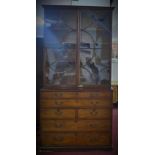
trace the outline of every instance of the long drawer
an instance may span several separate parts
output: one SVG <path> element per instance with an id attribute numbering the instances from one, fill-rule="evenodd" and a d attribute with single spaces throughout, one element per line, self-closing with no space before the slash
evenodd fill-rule
<path id="1" fill-rule="evenodd" d="M 45 108 L 56 107 L 54 106 L 59 107 L 79 107 L 94 106 L 98 106 L 111 107 L 111 100 L 110 100 L 107 98 L 103 99 L 42 99 L 40 102 L 40 103 L 41 108 Z"/>
<path id="2" fill-rule="evenodd" d="M 64 145 L 75 145 L 76 143 L 76 135 L 73 133 L 42 133 L 41 136 L 41 144 L 44 146 L 51 146 L 55 145 L 59 146 Z"/>
<path id="3" fill-rule="evenodd" d="M 65 131 L 106 131 L 111 129 L 111 120 L 82 120 L 75 122 L 77 121 L 69 120 L 42 120 L 41 123 L 41 130 L 47 132 Z"/>
<path id="4" fill-rule="evenodd" d="M 48 99 L 63 98 L 111 98 L 111 93 L 107 92 L 103 92 L 99 91 L 100 92 L 41 92 L 40 96 L 42 100 L 43 99 Z"/>
<path id="5" fill-rule="evenodd" d="M 94 133 L 42 133 L 41 136 L 41 144 L 44 146 L 51 146 L 58 145 L 56 146 L 69 145 L 77 145 L 81 146 L 90 145 L 90 146 L 97 145 L 111 145 L 111 140 L 112 142 L 111 135 L 109 132 L 102 133 L 98 133 L 96 132 Z"/>
<path id="6" fill-rule="evenodd" d="M 41 119 L 75 119 L 75 110 L 73 109 L 64 109 L 54 108 L 52 109 L 41 109 L 40 111 L 40 115 Z"/>
<path id="7" fill-rule="evenodd" d="M 52 109 L 41 109 L 40 114 L 41 119 L 75 119 L 76 116 L 75 111 L 74 109 L 66 109 L 54 108 Z M 91 108 L 87 109 L 79 109 L 78 112 L 78 119 L 103 119 L 107 118 L 105 119 L 110 119 L 112 115 L 112 113 L 111 109 L 102 109 Z"/>
<path id="8" fill-rule="evenodd" d="M 109 119 L 110 119 L 112 115 L 112 113 L 111 109 L 99 109 L 91 108 L 93 109 L 89 108 L 91 109 L 80 109 L 78 113 L 79 119 L 98 119 L 96 118 L 102 119 L 106 119 L 104 118 Z"/>

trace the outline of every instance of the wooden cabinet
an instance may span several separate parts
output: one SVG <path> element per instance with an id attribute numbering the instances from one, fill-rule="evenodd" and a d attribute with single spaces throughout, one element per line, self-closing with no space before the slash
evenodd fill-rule
<path id="1" fill-rule="evenodd" d="M 111 148 L 112 144 L 112 101 L 111 78 L 111 30 L 112 8 L 97 7 L 61 6 L 44 6 L 44 44 L 43 87 L 40 91 L 40 149 L 73 148 L 86 148 L 84 149 L 93 148 Z"/>

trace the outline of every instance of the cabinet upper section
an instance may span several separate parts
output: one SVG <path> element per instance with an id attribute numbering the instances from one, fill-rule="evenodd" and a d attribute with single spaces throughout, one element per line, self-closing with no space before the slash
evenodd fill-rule
<path id="1" fill-rule="evenodd" d="M 44 10 L 44 73 L 44 87 L 48 87 L 52 86 L 63 87 L 79 86 L 84 87 L 94 86 L 99 87 L 110 87 L 111 79 L 111 52 L 112 30 L 112 9 L 96 7 L 64 7 L 60 6 L 46 7 L 45 5 Z"/>

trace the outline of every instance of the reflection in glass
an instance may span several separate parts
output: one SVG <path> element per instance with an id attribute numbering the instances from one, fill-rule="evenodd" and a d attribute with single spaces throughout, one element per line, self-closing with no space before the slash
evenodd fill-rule
<path id="1" fill-rule="evenodd" d="M 76 69 L 75 71 L 76 66 L 75 62 L 76 58 L 76 49 L 75 51 L 76 45 L 77 21 L 75 20 L 76 18 L 76 11 L 74 10 L 68 10 L 52 9 L 48 9 L 46 10 L 45 11 L 45 16 L 44 37 L 44 45 L 47 50 L 46 51 L 46 62 L 45 60 L 46 66 L 46 72 L 45 76 L 46 80 L 49 85 L 75 85 L 76 79 Z"/>
<path id="2" fill-rule="evenodd" d="M 80 54 L 80 66 L 81 70 L 80 79 L 81 84 L 86 85 L 103 84 L 104 84 L 109 81 L 110 75 L 110 61 L 104 57 L 104 53 L 103 55 L 104 50 L 102 49 L 100 49 L 93 51 L 93 49 L 89 49 L 85 50 L 81 49 Z"/>
<path id="3" fill-rule="evenodd" d="M 99 85 L 101 84 L 106 85 L 110 85 L 110 59 L 109 61 L 110 55 L 111 39 L 110 24 L 110 20 L 109 16 L 106 16 L 107 12 L 99 11 L 91 11 L 87 10 L 81 12 L 81 24 L 80 31 L 81 29 L 80 38 L 80 84 L 85 85 Z"/>
<path id="4" fill-rule="evenodd" d="M 52 85 L 75 85 L 75 50 L 71 49 L 67 49 L 67 48 L 63 50 L 61 49 L 54 49 L 54 50 L 50 48 L 51 49 L 47 49 L 47 61 L 46 61 L 48 68 L 47 66 L 47 71 L 46 76 L 48 80 L 48 83 Z"/>
<path id="5" fill-rule="evenodd" d="M 45 77 L 46 84 L 60 86 L 83 85 L 87 86 L 92 85 L 98 85 L 110 86 L 110 66 L 111 40 L 111 19 L 110 15 L 108 11 L 86 10 L 81 9 L 79 13 L 75 10 L 46 9 L 45 13 L 44 38 L 44 47 L 46 48 L 45 65 L 46 66 Z M 78 19 L 81 21 L 78 23 Z"/>

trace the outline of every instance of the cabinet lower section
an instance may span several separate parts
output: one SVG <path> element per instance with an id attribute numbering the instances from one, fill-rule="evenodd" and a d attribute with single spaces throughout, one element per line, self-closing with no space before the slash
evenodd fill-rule
<path id="1" fill-rule="evenodd" d="M 81 148 L 81 149 L 88 148 L 110 148 L 112 145 L 112 94 L 111 90 L 85 91 L 87 90 L 64 90 L 66 91 L 58 90 L 57 91 L 51 90 L 41 90 L 40 95 L 40 148 L 45 149 L 64 148 L 62 149 L 68 148 L 72 148 L 76 149 Z"/>

